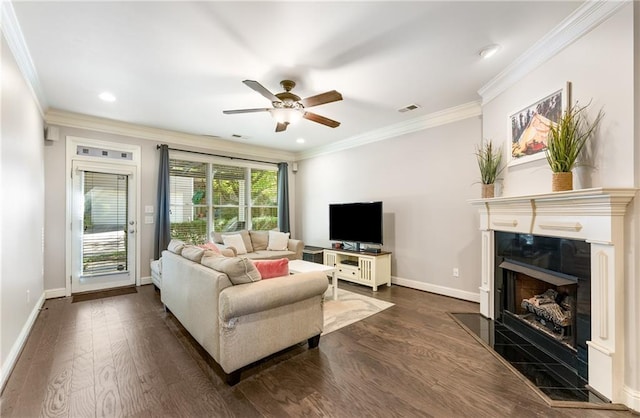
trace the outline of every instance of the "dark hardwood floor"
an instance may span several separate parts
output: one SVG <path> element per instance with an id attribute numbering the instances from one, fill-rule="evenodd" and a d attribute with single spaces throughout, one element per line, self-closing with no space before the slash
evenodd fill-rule
<path id="1" fill-rule="evenodd" d="M 90 417 L 97 416 L 164 417 L 291 417 L 314 416 L 345 417 L 631 417 L 632 412 L 551 408 L 522 381 L 450 318 L 445 312 L 478 312 L 475 304 L 397 286 L 381 288 L 376 297 L 393 302 L 395 306 L 369 318 L 322 337 L 318 349 L 309 350 L 305 344 L 293 347 L 243 372 L 241 382 L 232 388 L 225 384 L 199 348 L 171 314 L 164 312 L 159 295 L 151 286 L 142 286 L 138 293 L 72 304 L 70 298 L 47 300 L 18 362 L 0 398 L 2 417 Z M 341 282 L 339 287 L 369 295 L 373 294 L 370 289 Z"/>

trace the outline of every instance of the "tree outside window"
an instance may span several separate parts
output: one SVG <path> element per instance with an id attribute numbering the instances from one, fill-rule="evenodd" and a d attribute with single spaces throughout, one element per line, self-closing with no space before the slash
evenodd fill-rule
<path id="1" fill-rule="evenodd" d="M 262 230 L 277 228 L 277 169 L 267 169 L 170 159 L 171 237 L 196 244 L 208 241 L 212 231 L 227 232 L 245 229 Z"/>

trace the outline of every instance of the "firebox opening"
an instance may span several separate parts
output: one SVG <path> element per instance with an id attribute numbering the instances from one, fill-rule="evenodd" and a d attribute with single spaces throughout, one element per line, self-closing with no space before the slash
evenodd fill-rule
<path id="1" fill-rule="evenodd" d="M 551 273 L 523 265 L 513 261 L 506 260 L 498 266 L 505 270 L 507 281 L 511 281 L 508 286 L 514 294 L 508 296 L 504 309 L 535 329 L 548 335 L 557 341 L 575 350 L 575 326 L 576 310 L 577 278 L 556 273 Z"/>

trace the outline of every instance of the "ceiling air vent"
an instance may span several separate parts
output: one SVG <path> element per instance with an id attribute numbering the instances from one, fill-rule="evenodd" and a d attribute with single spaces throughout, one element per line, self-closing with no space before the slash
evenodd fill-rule
<path id="1" fill-rule="evenodd" d="M 410 111 L 412 111 L 418 109 L 420 106 L 416 104 L 412 104 L 408 105 L 398 109 L 398 112 L 403 113 Z"/>
<path id="2" fill-rule="evenodd" d="M 231 135 L 233 138 L 240 139 L 247 139 L 250 137 L 238 134 L 233 134 Z"/>

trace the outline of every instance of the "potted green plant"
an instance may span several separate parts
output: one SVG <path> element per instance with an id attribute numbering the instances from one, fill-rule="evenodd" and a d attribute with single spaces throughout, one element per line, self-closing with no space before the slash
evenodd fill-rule
<path id="1" fill-rule="evenodd" d="M 604 115 L 601 109 L 593 122 L 589 122 L 583 113 L 589 104 L 581 107 L 576 103 L 565 111 L 558 122 L 550 125 L 545 152 L 547 160 L 552 171 L 552 191 L 562 191 L 573 190 L 573 177 L 572 170 L 576 164 L 580 155 L 588 141 L 593 135 Z"/>
<path id="2" fill-rule="evenodd" d="M 501 147 L 494 147 L 492 140 L 485 140 L 483 144 L 476 146 L 476 151 L 475 153 L 481 175 L 482 193 L 482 198 L 492 198 L 495 194 L 495 182 L 504 168 L 502 165 L 502 151 Z"/>

